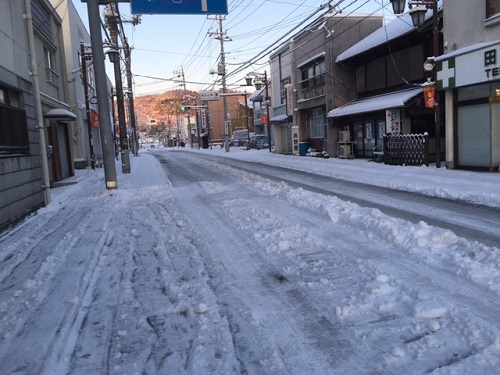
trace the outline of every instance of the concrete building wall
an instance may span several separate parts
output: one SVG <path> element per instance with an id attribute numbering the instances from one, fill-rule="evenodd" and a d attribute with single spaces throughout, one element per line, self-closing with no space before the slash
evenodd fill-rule
<path id="1" fill-rule="evenodd" d="M 67 74 L 66 80 L 68 88 L 67 91 L 67 102 L 70 106 L 70 110 L 78 117 L 73 125 L 73 135 L 72 139 L 73 149 L 73 157 L 76 168 L 84 168 L 90 165 L 89 129 L 88 129 L 83 77 L 81 68 L 81 41 L 84 45 L 84 52 L 91 57 L 90 36 L 84 24 L 71 0 L 65 0 L 62 4 L 60 0 L 50 0 L 53 5 L 58 5 L 57 11 L 62 21 L 62 30 L 64 49 L 64 58 Z M 95 96 L 95 89 L 92 60 L 87 61 L 88 69 L 89 97 Z M 102 155 L 102 151 L 99 130 L 94 128 L 92 130 L 92 138 L 95 155 Z M 97 112 L 97 105 L 90 104 L 91 110 Z"/>
<path id="2" fill-rule="evenodd" d="M 474 1 L 466 0 L 443 0 L 443 33 L 444 53 L 446 54 L 473 44 L 486 41 L 486 32 L 484 25 L 486 10 L 486 0 L 478 0 Z"/>
<path id="3" fill-rule="evenodd" d="M 36 114 L 32 83 L 30 79 L 31 63 L 27 42 L 26 25 L 24 18 L 24 1 L 14 0 L 2 1 L 2 10 L 0 14 L 0 50 L 13 52 L 0 54 L 0 87 L 17 94 L 19 101 L 15 106 L 25 110 L 29 141 L 29 155 L 1 155 L 0 160 L 0 226 L 1 230 L 30 212 L 45 205 L 44 195 L 42 187 L 43 183 L 38 133 L 36 129 Z"/>
<path id="4" fill-rule="evenodd" d="M 498 69 L 498 56 L 500 49 L 500 13 L 487 15 L 486 0 L 480 0 L 473 2 L 465 0 L 443 0 L 443 10 L 444 24 L 443 33 L 444 55 L 441 59 L 448 60 L 447 55 L 452 57 L 457 65 L 455 72 L 456 85 L 446 87 L 446 135 L 447 139 L 446 152 L 447 167 L 451 169 L 460 168 L 475 168 L 488 169 L 492 171 L 497 170 L 500 163 L 500 130 L 499 121 L 500 79 L 492 74 L 486 80 L 482 78 L 486 69 Z M 467 90 L 492 91 L 474 98 L 481 101 L 483 111 L 481 115 L 482 123 L 468 124 L 466 115 L 472 107 L 466 103 L 459 103 L 456 98 L 457 93 L 463 93 Z M 474 150 L 473 140 L 468 138 L 466 134 L 472 134 L 479 129 L 487 129 L 487 138 L 481 139 L 481 144 L 488 145 Z M 483 55 L 487 49 L 496 53 L 496 61 L 487 65 Z M 481 48 L 481 43 L 488 43 L 488 47 Z M 462 67 L 467 60 L 466 68 Z M 461 139 L 458 134 L 463 134 Z"/>
<path id="5" fill-rule="evenodd" d="M 301 142 L 309 139 L 310 131 L 307 127 L 308 113 L 314 109 L 321 109 L 325 116 L 325 135 L 323 140 L 315 139 L 310 141 L 322 146 L 330 155 L 336 156 L 337 150 L 337 140 L 338 129 L 331 129 L 326 118 L 326 114 L 330 110 L 343 105 L 356 98 L 356 93 L 352 69 L 335 63 L 337 56 L 344 51 L 382 26 L 383 18 L 379 16 L 332 14 L 327 14 L 294 38 L 293 69 L 293 75 L 297 77 L 294 86 L 297 92 L 296 103 L 297 112 L 294 116 L 294 124 L 299 126 Z M 324 59 L 325 69 L 325 85 L 317 85 L 312 88 L 303 89 L 300 84 L 302 71 L 312 61 Z"/>

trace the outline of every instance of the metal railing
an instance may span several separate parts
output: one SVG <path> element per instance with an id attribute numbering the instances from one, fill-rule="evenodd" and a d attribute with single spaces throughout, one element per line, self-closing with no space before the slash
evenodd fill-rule
<path id="1" fill-rule="evenodd" d="M 392 134 L 384 135 L 384 163 L 391 165 L 398 165 L 419 166 L 424 165 L 429 166 L 429 150 L 428 133 L 424 134 L 412 134 L 398 135 Z"/>

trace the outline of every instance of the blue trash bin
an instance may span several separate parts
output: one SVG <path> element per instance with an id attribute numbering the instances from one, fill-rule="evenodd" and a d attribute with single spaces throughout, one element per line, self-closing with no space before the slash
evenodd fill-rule
<path id="1" fill-rule="evenodd" d="M 309 147 L 308 142 L 299 142 L 299 155 L 301 156 L 305 156 L 307 153 Z"/>

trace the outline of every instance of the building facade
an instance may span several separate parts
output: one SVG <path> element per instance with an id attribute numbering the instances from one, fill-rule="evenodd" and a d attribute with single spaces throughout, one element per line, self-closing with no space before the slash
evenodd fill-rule
<path id="1" fill-rule="evenodd" d="M 0 60 L 0 100 L 2 113 L 0 122 L 1 130 L 1 147 L 0 172 L 3 181 L 0 192 L 2 199 L 0 210 L 0 225 L 7 226 L 42 206 L 51 202 L 50 188 L 57 182 L 74 174 L 71 139 L 72 133 L 68 123 L 74 120 L 75 116 L 66 102 L 67 90 L 61 27 L 61 20 L 48 0 L 12 1 L 3 1 L 1 29 L 3 34 L 0 42 L 5 51 L 15 51 L 11 54 L 3 54 Z"/>
<path id="2" fill-rule="evenodd" d="M 353 73 L 352 85 L 355 93 L 355 99 L 343 106 L 333 108 L 328 115 L 336 128 L 346 134 L 347 141 L 340 145 L 344 153 L 343 157 L 353 157 L 372 158 L 374 149 L 382 147 L 384 134 L 429 134 L 429 159 L 435 159 L 436 137 L 434 110 L 425 106 L 422 86 L 429 78 L 424 71 L 423 64 L 427 57 L 433 56 L 432 11 L 428 11 L 426 22 L 419 28 L 414 27 L 410 15 L 406 13 L 388 23 L 337 56 L 336 63 L 351 68 Z M 440 133 L 441 150 L 444 150 L 444 129 L 442 126 Z"/>
<path id="3" fill-rule="evenodd" d="M 270 55 L 270 84 L 268 89 L 271 105 L 269 130 L 272 144 L 276 153 L 285 154 L 289 154 L 298 153 L 298 145 L 299 141 L 298 134 L 298 127 L 293 127 L 293 109 L 287 112 L 287 92 L 293 93 L 292 77 L 293 63 L 292 51 L 293 47 L 293 39 L 286 43 L 274 53 Z M 289 107 L 293 107 L 293 102 L 291 102 Z M 294 98 L 290 95 L 290 101 Z"/>
<path id="4" fill-rule="evenodd" d="M 31 68 L 26 24 L 24 20 L 25 8 L 24 1 L 3 1 L 2 10 L 0 14 L 0 48 L 11 53 L 0 53 L 0 205 L 0 229 L 4 229 L 27 214 L 45 205 L 44 183 L 39 136 L 37 129 L 37 122 L 35 100 L 30 72 Z"/>
<path id="5" fill-rule="evenodd" d="M 352 15 L 346 16 L 333 10 L 312 21 L 304 30 L 293 36 L 283 48 L 271 56 L 271 69 L 273 92 L 273 116 L 271 120 L 275 130 L 276 152 L 300 154 L 301 144 L 319 150 L 323 150 L 333 156 L 337 156 L 338 132 L 327 120 L 327 114 L 330 109 L 343 105 L 355 97 L 351 69 L 335 63 L 336 56 L 381 26 L 382 16 Z"/>
<path id="6" fill-rule="evenodd" d="M 48 146 L 49 172 L 51 187 L 66 178 L 74 176 L 75 171 L 73 159 L 74 147 L 74 128 L 73 123 L 77 119 L 68 100 L 67 69 L 65 59 L 62 25 L 62 19 L 48 0 L 31 0 L 34 35 L 35 53 L 40 71 L 39 80 L 40 97 L 44 124 L 46 131 L 46 141 Z"/>
<path id="7" fill-rule="evenodd" d="M 90 36 L 85 26 L 71 0 L 50 0 L 53 5 L 57 6 L 56 11 L 61 19 L 61 23 L 64 47 L 64 62 L 67 73 L 65 80 L 67 84 L 67 102 L 70 107 L 70 111 L 76 115 L 75 121 L 70 124 L 72 131 L 72 136 L 71 140 L 73 152 L 73 163 L 76 169 L 83 169 L 91 165 L 91 142 L 94 155 L 102 155 L 102 150 L 99 129 L 100 125 L 98 121 L 92 120 L 97 118 L 96 92 L 90 40 Z"/>
<path id="8" fill-rule="evenodd" d="M 446 166 L 451 169 L 459 168 L 497 171 L 500 165 L 500 2 L 493 0 L 481 0 L 473 2 L 465 0 L 444 0 L 444 27 L 443 32 L 444 54 L 436 59 L 437 65 L 437 89 L 445 93 L 446 121 Z"/>

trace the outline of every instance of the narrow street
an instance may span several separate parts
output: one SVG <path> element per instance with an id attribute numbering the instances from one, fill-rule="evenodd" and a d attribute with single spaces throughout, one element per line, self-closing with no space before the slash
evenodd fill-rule
<path id="1" fill-rule="evenodd" d="M 5 374 L 353 374 L 452 373 L 476 367 L 481 375 L 491 373 L 500 360 L 498 339 L 500 327 L 500 291 L 498 287 L 498 258 L 489 247 L 457 236 L 443 224 L 443 228 L 384 214 L 381 209 L 389 205 L 401 212 L 410 195 L 381 199 L 384 191 L 351 185 L 262 165 L 230 164 L 182 151 L 158 150 L 133 159 L 135 175 L 126 177 L 117 191 L 101 191 L 92 172 L 76 185 L 61 189 L 61 199 L 0 239 L 2 262 L 0 300 L 0 360 Z M 416 196 L 418 220 L 441 216 L 443 223 L 464 226 L 475 213 L 471 208 L 460 219 L 460 210 L 445 217 L 438 210 L 454 210 L 452 203 Z M 343 199 L 346 195 L 362 197 L 365 203 L 373 198 L 382 208 L 363 207 Z M 479 236 L 479 227 L 488 226 L 475 217 L 471 232 Z M 494 231 L 484 230 L 489 241 L 495 241 Z M 342 200 L 331 189 L 344 189 Z"/>

